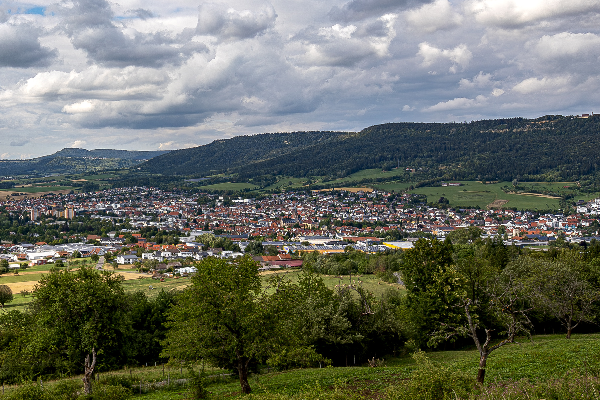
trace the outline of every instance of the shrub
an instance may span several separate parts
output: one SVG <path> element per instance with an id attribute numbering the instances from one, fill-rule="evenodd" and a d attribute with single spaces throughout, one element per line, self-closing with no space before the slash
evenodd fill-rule
<path id="1" fill-rule="evenodd" d="M 132 394 L 130 390 L 121 386 L 103 385 L 94 386 L 92 394 L 79 396 L 78 400 L 125 400 L 131 397 Z"/>
<path id="2" fill-rule="evenodd" d="M 130 390 L 131 391 L 136 387 L 142 379 L 136 376 L 122 375 L 118 375 L 102 374 L 99 383 L 102 385 L 115 386 L 119 386 Z"/>
<path id="3" fill-rule="evenodd" d="M 50 396 L 48 392 L 46 392 L 41 388 L 39 384 L 35 383 L 24 385 L 19 387 L 14 391 L 7 394 L 2 398 L 5 400 L 53 400 Z"/>
<path id="4" fill-rule="evenodd" d="M 190 394 L 192 399 L 207 399 L 209 393 L 206 387 L 207 386 L 206 377 L 203 373 L 197 374 L 192 370 L 188 379 L 188 386 Z"/>
<path id="5" fill-rule="evenodd" d="M 285 349 L 269 358 L 267 361 L 268 366 L 282 370 L 296 368 L 304 368 L 317 367 L 321 364 L 326 366 L 331 364 L 331 360 L 324 357 L 315 351 L 313 347 L 309 346 L 310 347 L 301 347 L 289 349 Z"/>
<path id="6" fill-rule="evenodd" d="M 53 400 L 77 400 L 79 396 L 83 391 L 83 387 L 80 381 L 66 380 L 61 380 L 48 389 L 48 397 Z"/>
<path id="7" fill-rule="evenodd" d="M 468 398 L 471 391 L 475 386 L 475 380 L 461 372 L 453 371 L 448 367 L 433 362 L 427 358 L 424 352 L 418 351 L 412 355 L 417 364 L 417 368 L 412 372 L 410 377 L 405 384 L 388 388 L 385 399 L 394 400 L 440 400 L 462 398 Z"/>

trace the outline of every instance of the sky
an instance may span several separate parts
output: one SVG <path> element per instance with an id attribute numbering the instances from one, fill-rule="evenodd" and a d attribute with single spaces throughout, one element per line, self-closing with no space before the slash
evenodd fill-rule
<path id="1" fill-rule="evenodd" d="M 576 115 L 600 111 L 600 0 L 216 0 L 209 2 L 198 0 L 81 0 L 18 2 L 0 0 L 0 159 L 36 158 L 68 147 L 140 150 L 169 150 L 191 147 L 238 135 L 311 130 L 358 131 L 372 125 L 391 122 L 457 122 L 506 117 L 533 118 L 549 114 Z"/>

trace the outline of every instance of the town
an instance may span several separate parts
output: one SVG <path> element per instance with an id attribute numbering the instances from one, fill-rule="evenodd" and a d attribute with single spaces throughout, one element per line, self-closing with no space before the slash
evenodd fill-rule
<path id="1" fill-rule="evenodd" d="M 0 204 L 2 212 L 13 221 L 11 226 L 5 219 L 0 228 L 3 250 L 0 259 L 7 259 L 13 269 L 24 263 L 35 265 L 49 263 L 76 255 L 83 257 L 105 256 L 119 264 L 135 264 L 155 260 L 161 263 L 185 259 L 198 260 L 208 256 L 235 258 L 241 256 L 252 242 L 259 241 L 263 247 L 273 249 L 272 254 L 259 260 L 267 269 L 302 265 L 292 255 L 315 251 L 323 254 L 344 252 L 347 246 L 363 252 L 372 253 L 411 248 L 419 237 L 434 237 L 442 240 L 453 230 L 471 227 L 480 228 L 483 236 L 501 238 L 505 245 L 543 249 L 554 244 L 569 242 L 584 245 L 597 238 L 599 227 L 600 199 L 576 205 L 571 214 L 544 214 L 506 209 L 462 209 L 433 207 L 420 195 L 391 193 L 369 189 L 291 192 L 264 195 L 254 198 L 230 197 L 218 194 L 185 192 L 180 190 L 166 191 L 150 187 L 132 187 L 86 193 L 52 194 L 36 198 L 10 199 Z M 208 235 L 228 240 L 229 248 L 212 248 L 201 240 Z M 103 228 L 88 229 L 89 221 L 100 222 Z M 176 267 L 184 268 L 184 264 L 176 263 Z"/>

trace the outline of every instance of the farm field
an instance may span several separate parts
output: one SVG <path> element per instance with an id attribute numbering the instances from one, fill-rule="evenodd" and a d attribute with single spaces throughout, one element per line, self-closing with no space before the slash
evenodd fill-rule
<path id="1" fill-rule="evenodd" d="M 24 271 L 20 271 L 18 275 L 11 273 L 0 275 L 0 284 L 6 284 L 12 289 L 14 296 L 13 302 L 5 304 L 5 309 L 13 309 L 22 310 L 33 298 L 27 294 L 32 291 L 43 275 L 49 272 L 52 264 L 31 267 Z M 167 278 L 163 281 L 152 279 L 151 275 L 126 269 L 127 266 L 122 266 L 114 272 L 125 277 L 123 285 L 126 292 L 143 291 L 151 298 L 157 295 L 161 290 L 172 291 L 182 290 L 190 284 L 190 277 Z M 349 284 L 351 279 L 355 282 L 361 281 L 362 287 L 373 293 L 379 299 L 387 290 L 403 290 L 402 285 L 386 283 L 374 275 L 333 276 L 321 275 L 326 286 L 334 290 L 336 285 Z M 283 271 L 261 273 L 265 283 L 268 276 L 275 274 L 281 275 L 293 282 L 297 282 L 301 270 L 285 270 Z M 25 291 L 25 295 L 20 294 Z"/>
<path id="2" fill-rule="evenodd" d="M 32 267 L 24 271 L 20 270 L 18 274 L 8 273 L 0 275 L 0 284 L 4 284 L 10 287 L 14 296 L 14 300 L 3 307 L 8 310 L 22 310 L 33 298 L 28 294 L 33 290 L 40 279 L 49 272 L 54 264 L 48 264 Z M 125 290 L 129 290 L 133 291 L 148 287 L 147 283 L 140 283 L 144 280 L 151 282 L 155 287 L 159 289 L 164 286 L 167 290 L 171 288 L 171 281 L 161 282 L 152 279 L 146 274 L 141 274 L 135 271 L 119 268 L 115 272 L 121 275 L 125 278 L 124 285 Z M 127 284 L 130 282 L 137 282 L 134 284 Z M 155 290 L 152 295 L 159 292 Z M 75 265 L 75 270 L 80 265 Z M 91 263 L 87 263 L 83 265 L 88 265 Z M 112 271 L 112 269 L 107 270 Z"/>
<path id="3" fill-rule="evenodd" d="M 511 184 L 506 182 L 487 184 L 474 181 L 463 181 L 461 186 L 433 187 L 426 187 L 416 188 L 410 192 L 413 193 L 427 195 L 427 202 L 437 202 L 440 197 L 444 197 L 449 200 L 450 206 L 463 207 L 475 207 L 484 208 L 498 200 L 506 200 L 501 208 L 515 208 L 519 210 L 524 209 L 537 210 L 551 210 L 559 208 L 559 199 L 554 196 L 547 196 L 529 193 L 524 194 L 510 193 L 506 193 L 501 189 Z"/>
<path id="4" fill-rule="evenodd" d="M 75 188 L 67 186 L 41 186 L 35 185 L 37 186 L 16 187 L 11 189 L 2 189 L 2 191 L 20 192 L 27 193 L 52 192 L 55 191 L 73 190 Z"/>
<path id="5" fill-rule="evenodd" d="M 295 189 L 303 187 L 306 185 L 307 179 L 303 178 L 287 177 L 283 177 L 277 181 L 277 182 L 260 190 L 267 192 L 272 190 L 276 190 L 284 188 L 291 188 Z"/>

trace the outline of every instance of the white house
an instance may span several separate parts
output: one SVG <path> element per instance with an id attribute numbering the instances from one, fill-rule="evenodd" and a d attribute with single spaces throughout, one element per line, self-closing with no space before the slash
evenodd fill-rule
<path id="1" fill-rule="evenodd" d="M 120 264 L 132 264 L 136 262 L 139 258 L 135 255 L 118 255 L 116 258 L 117 263 Z"/>

